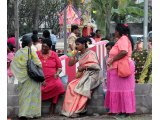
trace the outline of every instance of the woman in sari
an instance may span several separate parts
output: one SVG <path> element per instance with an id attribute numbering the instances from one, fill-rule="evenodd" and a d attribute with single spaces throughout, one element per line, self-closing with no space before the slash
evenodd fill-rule
<path id="1" fill-rule="evenodd" d="M 55 108 L 59 98 L 59 96 L 65 92 L 64 87 L 59 77 L 59 75 L 62 70 L 62 65 L 60 60 L 58 56 L 55 52 L 51 50 L 52 42 L 50 39 L 46 38 L 42 40 L 42 49 L 41 51 L 37 51 L 38 56 L 42 63 L 42 68 L 45 78 L 45 83 L 44 81 L 41 88 L 42 94 L 42 100 L 45 100 L 52 99 L 52 102 L 50 108 L 50 115 L 52 116 L 54 113 Z"/>
<path id="2" fill-rule="evenodd" d="M 19 98 L 19 115 L 20 119 L 24 120 L 28 118 L 40 117 L 41 115 L 41 98 L 40 83 L 33 80 L 28 76 L 27 69 L 28 51 L 32 44 L 31 38 L 27 36 L 24 36 L 22 39 L 22 48 L 17 51 L 12 62 L 11 63 L 11 69 L 14 75 L 17 79 L 18 80 Z M 31 51 L 32 59 L 37 66 L 42 67 L 41 64 L 41 63 L 35 51 Z"/>
<path id="3" fill-rule="evenodd" d="M 73 66 L 75 63 L 79 61 L 79 65 L 77 74 L 75 79 L 68 84 L 65 96 L 64 101 L 62 108 L 62 115 L 64 115 L 68 117 L 78 117 L 80 112 L 81 113 L 82 113 L 86 111 L 85 107 L 88 99 L 91 99 L 91 94 L 92 90 L 98 86 L 101 83 L 99 78 L 99 74 L 100 68 L 99 63 L 97 58 L 96 53 L 91 50 L 87 49 L 88 48 L 87 44 L 87 40 L 84 38 L 78 38 L 75 42 L 76 46 L 76 50 L 79 51 L 77 54 L 70 58 L 69 65 L 69 66 Z"/>
<path id="4" fill-rule="evenodd" d="M 116 28 L 115 29 L 115 37 L 119 38 L 118 40 L 112 48 L 109 53 L 109 57 L 107 63 L 108 64 L 107 69 L 107 89 L 105 101 L 105 106 L 108 110 L 109 108 L 109 114 L 119 114 L 125 116 L 130 114 L 128 113 L 133 113 L 136 111 L 135 104 L 135 73 L 134 75 L 135 68 L 134 61 L 131 60 L 132 51 L 134 46 L 133 43 L 131 36 L 130 38 L 130 33 L 128 25 L 124 24 L 117 24 Z M 119 69 L 123 69 L 125 71 L 126 69 L 126 73 L 130 71 L 130 74 L 126 74 L 128 75 L 124 77 L 125 76 L 120 75 L 119 70 Z M 126 61 L 126 66 L 124 66 L 120 68 L 120 63 L 125 63 Z M 127 66 L 128 63 L 128 68 Z"/>

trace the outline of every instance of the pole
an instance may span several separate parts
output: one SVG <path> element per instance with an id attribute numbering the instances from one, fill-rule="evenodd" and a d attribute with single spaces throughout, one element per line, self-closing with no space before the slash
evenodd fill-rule
<path id="1" fill-rule="evenodd" d="M 63 26 L 64 30 L 64 53 L 66 56 L 67 52 L 67 45 L 68 47 L 67 42 L 67 25 L 66 20 L 67 16 L 66 11 L 66 5 L 65 7 L 64 10 L 64 28 Z M 65 5 L 68 3 L 67 2 L 67 1 L 65 0 Z"/>
<path id="2" fill-rule="evenodd" d="M 144 49 L 148 49 L 147 43 L 147 39 L 148 35 L 147 37 L 148 31 L 148 0 L 144 0 L 144 22 L 143 29 L 144 43 L 144 47 L 143 45 Z"/>
<path id="3" fill-rule="evenodd" d="M 15 23 L 15 33 L 16 47 L 16 52 L 19 48 L 19 43 L 18 39 L 19 37 L 19 23 L 18 10 L 18 0 L 14 0 L 14 9 Z"/>

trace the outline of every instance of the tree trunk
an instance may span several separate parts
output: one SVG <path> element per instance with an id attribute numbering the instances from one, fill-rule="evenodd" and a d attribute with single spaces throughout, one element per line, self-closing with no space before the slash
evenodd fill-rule
<path id="1" fill-rule="evenodd" d="M 35 0 L 35 5 L 34 3 L 35 7 L 34 5 L 35 8 L 33 12 L 34 12 L 33 15 L 33 29 L 38 30 L 39 26 L 38 27 L 39 14 L 39 9 L 41 1 L 42 0 Z"/>
<path id="2" fill-rule="evenodd" d="M 14 9 L 15 23 L 15 33 L 16 47 L 16 52 L 19 48 L 19 40 L 18 42 L 19 34 L 19 22 L 18 9 L 18 0 L 15 0 L 14 3 Z"/>
<path id="3" fill-rule="evenodd" d="M 106 7 L 106 35 L 109 35 L 110 33 L 110 28 L 111 14 L 111 7 L 110 2 L 111 1 L 107 0 Z"/>

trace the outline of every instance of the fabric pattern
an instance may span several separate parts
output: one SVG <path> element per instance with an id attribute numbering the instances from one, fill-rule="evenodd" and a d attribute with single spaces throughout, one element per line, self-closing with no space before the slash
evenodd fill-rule
<path id="1" fill-rule="evenodd" d="M 135 104 L 135 93 L 134 88 L 135 90 L 134 68 L 135 70 L 134 62 L 132 61 L 130 61 L 130 66 L 132 73 L 129 77 L 123 78 L 118 76 L 117 69 L 114 69 L 108 70 L 107 75 L 107 89 L 105 101 L 105 107 L 110 109 L 110 112 L 113 113 L 134 113 L 136 111 Z"/>
<path id="2" fill-rule="evenodd" d="M 15 56 L 11 64 L 11 69 L 14 75 L 17 79 L 19 83 L 18 85 L 19 95 L 19 117 L 23 116 L 25 117 L 34 118 L 32 117 L 37 117 L 41 116 L 41 96 L 40 87 L 40 83 L 33 81 L 35 80 L 30 79 L 27 73 L 27 69 L 28 51 L 28 47 L 24 47 L 26 48 L 22 48 L 16 52 Z M 32 53 L 32 58 L 35 64 L 39 66 L 40 67 L 42 67 L 41 64 L 40 60 L 39 60 L 37 55 L 33 50 Z"/>
<path id="3" fill-rule="evenodd" d="M 118 60 L 114 62 L 113 63 L 111 68 L 110 69 L 107 65 L 108 70 L 107 68 L 107 90 L 105 100 L 105 107 L 110 110 L 108 111 L 111 113 L 133 113 L 136 111 L 135 104 L 135 68 L 134 61 L 131 60 L 132 48 L 131 43 L 128 38 L 127 36 L 123 35 L 116 43 L 112 48 L 109 54 L 109 61 L 117 55 L 118 55 L 121 50 L 124 50 L 128 52 L 126 56 L 121 59 L 120 60 L 121 61 L 128 59 L 129 61 L 130 68 L 131 72 L 131 75 L 127 77 L 119 77 L 118 74 L 117 65 L 119 61 L 119 60 Z"/>
<path id="4" fill-rule="evenodd" d="M 85 111 L 86 103 L 89 98 L 91 98 L 91 91 L 94 89 L 101 83 L 99 77 L 99 73 L 100 67 L 96 58 L 96 53 L 90 50 L 89 51 L 85 53 L 79 57 L 79 64 L 82 66 L 88 66 L 88 68 L 94 68 L 98 70 L 94 70 L 84 71 L 84 72 L 81 78 L 75 79 L 68 84 L 65 96 L 64 101 L 62 108 L 62 114 L 69 117 L 73 114 L 76 113 L 80 113 Z"/>

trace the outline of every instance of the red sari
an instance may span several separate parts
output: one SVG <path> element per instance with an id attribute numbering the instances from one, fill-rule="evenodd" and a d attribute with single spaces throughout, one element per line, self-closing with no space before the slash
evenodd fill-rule
<path id="1" fill-rule="evenodd" d="M 56 53 L 54 51 L 50 51 L 49 54 L 50 55 L 46 58 L 44 58 L 41 51 L 39 51 L 37 52 L 39 59 L 40 59 L 42 64 L 42 68 L 44 73 L 45 78 L 46 86 L 41 86 L 42 96 L 42 100 L 45 100 L 53 98 L 53 103 L 57 104 L 59 95 L 64 93 L 65 92 L 64 87 L 59 77 L 56 79 L 54 78 L 54 74 L 56 73 L 58 68 L 62 68 L 62 65 L 60 60 Z"/>

